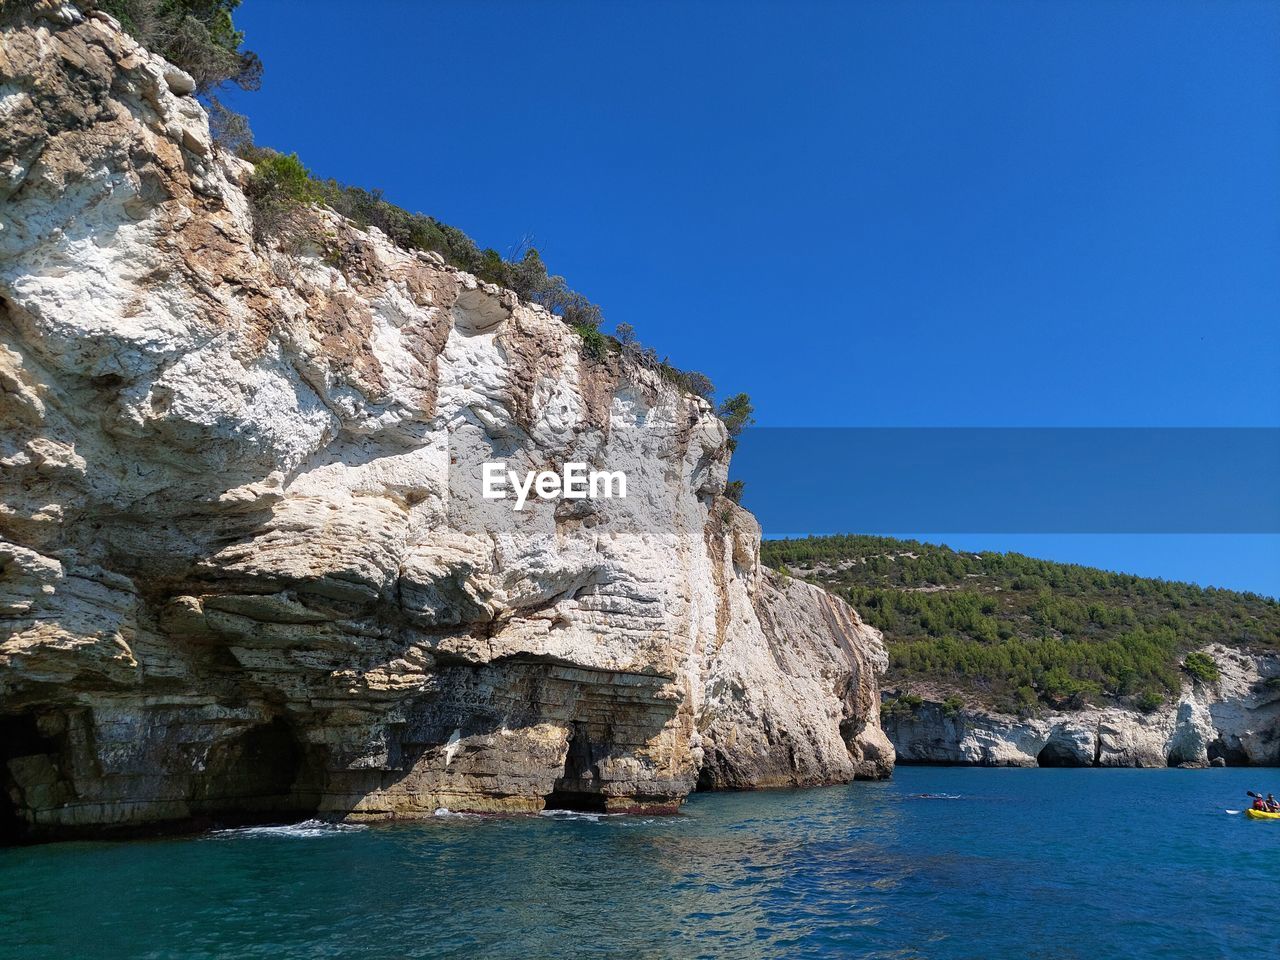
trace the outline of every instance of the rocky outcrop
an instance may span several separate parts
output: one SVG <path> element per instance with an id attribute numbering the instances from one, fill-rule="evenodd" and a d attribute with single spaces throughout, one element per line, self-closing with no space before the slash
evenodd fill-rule
<path id="1" fill-rule="evenodd" d="M 1217 662 L 1222 677 L 1215 683 L 1190 682 L 1176 701 L 1149 713 L 1120 708 L 1095 708 L 1023 718 L 969 708 L 949 709 L 940 703 L 927 701 L 912 711 L 885 711 L 884 728 L 896 750 L 899 762 L 1016 766 L 1071 766 L 1142 767 L 1280 764 L 1280 656 L 1252 654 L 1217 644 L 1204 650 Z"/>
<path id="2" fill-rule="evenodd" d="M 552 805 L 614 810 L 672 810 L 695 785 L 742 788 L 887 776 L 894 758 L 876 719 L 882 642 L 847 606 L 818 589 L 762 571 L 755 519 L 723 496 L 730 444 L 708 404 L 620 357 L 585 358 L 579 336 L 545 310 L 319 209 L 308 212 L 286 242 L 257 243 L 243 188 L 251 168 L 215 147 L 189 77 L 135 45 L 108 16 L 48 2 L 7 8 L 0 63 L 0 733 L 0 832 L 10 839 L 209 818 L 315 815 L 368 819 L 432 814 L 436 809 L 534 811 Z M 480 495 L 483 462 L 533 470 L 580 462 L 627 473 L 626 498 L 531 501 L 524 511 Z"/>

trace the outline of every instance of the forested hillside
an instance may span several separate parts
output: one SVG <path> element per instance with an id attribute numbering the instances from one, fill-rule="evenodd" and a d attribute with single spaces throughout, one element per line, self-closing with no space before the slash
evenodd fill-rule
<path id="1" fill-rule="evenodd" d="M 883 630 L 892 662 L 884 687 L 951 696 L 1015 713 L 1033 712 L 1042 704 L 1071 709 L 1092 702 L 1124 702 L 1150 711 L 1176 692 L 1187 674 L 1212 682 L 1218 670 L 1211 659 L 1191 651 L 1214 642 L 1251 649 L 1280 649 L 1280 603 L 1268 597 L 1040 560 L 1018 554 L 957 552 L 945 546 L 882 537 L 847 535 L 764 542 L 763 561 L 786 574 L 824 585 L 849 601 L 866 621 Z"/>

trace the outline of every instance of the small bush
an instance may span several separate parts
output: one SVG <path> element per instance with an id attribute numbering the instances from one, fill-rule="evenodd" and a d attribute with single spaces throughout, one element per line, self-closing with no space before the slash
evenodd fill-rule
<path id="1" fill-rule="evenodd" d="M 255 165 L 255 169 L 250 188 L 250 194 L 256 198 L 281 199 L 296 203 L 318 202 L 324 198 L 321 191 L 317 189 L 307 169 L 301 162 L 296 153 L 286 154 L 267 151 L 261 154 Z"/>
<path id="2" fill-rule="evenodd" d="M 1184 669 L 1197 680 L 1206 683 L 1214 683 L 1220 679 L 1220 671 L 1216 662 L 1210 655 L 1198 651 L 1188 654 L 1183 664 Z"/>
<path id="3" fill-rule="evenodd" d="M 921 697 L 910 694 L 904 694 L 883 702 L 881 710 L 882 717 L 897 719 L 904 719 L 912 716 L 924 704 Z"/>
<path id="4" fill-rule="evenodd" d="M 585 324 L 574 324 L 573 329 L 582 337 L 584 355 L 597 359 L 605 356 L 607 349 L 607 340 L 595 325 Z"/>
<path id="5" fill-rule="evenodd" d="M 1154 691 L 1146 691 L 1138 695 L 1135 701 L 1135 705 L 1142 713 L 1150 713 L 1159 708 L 1165 701 L 1164 696 L 1158 692 Z"/>
<path id="6" fill-rule="evenodd" d="M 539 289 L 529 292 L 529 298 L 561 317 L 569 326 L 598 328 L 603 320 L 600 308 L 581 294 L 568 288 L 563 277 L 555 276 L 546 279 Z"/>
<path id="7" fill-rule="evenodd" d="M 1051 701 L 1067 701 L 1067 705 L 1077 709 L 1088 703 L 1090 697 L 1098 694 L 1102 691 L 1097 683 L 1072 676 L 1064 667 L 1054 667 L 1045 673 L 1041 682 L 1043 695 Z"/>
<path id="8" fill-rule="evenodd" d="M 1013 690 L 1009 695 L 998 698 L 995 703 L 995 707 L 998 712 L 1015 715 L 1025 718 L 1036 715 L 1039 710 L 1039 699 L 1034 689 L 1029 686 L 1023 685 Z"/>
<path id="9" fill-rule="evenodd" d="M 744 490 L 744 481 L 740 479 L 736 479 L 727 482 L 724 494 L 727 498 L 737 503 L 740 503 Z"/>
<path id="10" fill-rule="evenodd" d="M 255 157 L 255 170 L 245 192 L 253 210 L 255 231 L 260 238 L 278 233 L 289 223 L 300 206 L 322 201 L 322 194 L 296 154 L 283 154 L 272 151 L 257 151 Z"/>
<path id="11" fill-rule="evenodd" d="M 946 698 L 942 705 L 944 714 L 949 717 L 955 717 L 959 715 L 964 705 L 964 701 L 958 696 L 953 695 Z"/>
<path id="12" fill-rule="evenodd" d="M 737 438 L 742 431 L 754 424 L 753 414 L 754 409 L 749 397 L 746 393 L 739 393 L 727 399 L 721 403 L 716 414 L 723 420 L 731 438 Z"/>
<path id="13" fill-rule="evenodd" d="M 754 424 L 753 412 L 754 408 L 747 393 L 739 393 L 727 399 L 721 403 L 716 412 L 718 417 L 723 421 L 729 435 L 728 442 L 729 451 L 736 449 L 738 438 L 742 431 Z"/>
<path id="14" fill-rule="evenodd" d="M 686 374 L 685 388 L 690 392 L 709 400 L 714 395 L 715 389 L 713 383 L 706 375 L 696 371 L 691 371 Z"/>
<path id="15" fill-rule="evenodd" d="M 247 117 L 226 107 L 217 96 L 210 94 L 205 98 L 212 138 L 225 151 L 240 156 L 245 156 L 252 152 L 254 144 L 252 132 Z"/>

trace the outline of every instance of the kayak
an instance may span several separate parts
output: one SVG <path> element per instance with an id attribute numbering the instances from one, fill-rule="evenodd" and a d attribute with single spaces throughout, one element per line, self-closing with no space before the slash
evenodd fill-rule
<path id="1" fill-rule="evenodd" d="M 1267 820 L 1280 820 L 1280 813 L 1274 813 L 1250 809 L 1245 810 L 1246 816 L 1252 819 Z"/>

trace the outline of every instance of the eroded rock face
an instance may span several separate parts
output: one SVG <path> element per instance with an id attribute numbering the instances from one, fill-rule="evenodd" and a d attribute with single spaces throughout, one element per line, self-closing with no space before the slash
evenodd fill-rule
<path id="1" fill-rule="evenodd" d="M 1119 708 L 1093 709 L 1047 715 L 1029 719 L 969 709 L 949 711 L 940 704 L 928 702 L 909 715 L 885 716 L 884 728 L 902 762 L 1005 766 L 1200 767 L 1220 762 L 1229 765 L 1280 765 L 1280 656 L 1250 654 L 1220 644 L 1204 649 L 1218 664 L 1222 677 L 1214 684 L 1188 683 L 1176 701 L 1148 714 Z"/>
<path id="2" fill-rule="evenodd" d="M 138 47 L 107 16 L 40 2 L 6 21 L 0 55 L 0 694 L 0 831 L 11 837 L 214 817 L 311 814 L 365 818 L 430 814 L 438 808 L 532 812 L 550 803 L 613 810 L 672 810 L 692 788 L 816 783 L 888 775 L 894 755 L 878 726 L 877 674 L 885 665 L 880 637 L 836 598 L 761 570 L 755 519 L 724 497 L 728 438 L 708 405 L 629 361 L 584 359 L 578 335 L 544 310 L 324 211 L 310 211 L 292 243 L 256 244 L 242 187 L 250 168 L 211 145 L 206 118 L 182 72 Z M 532 501 L 524 511 L 480 496 L 480 465 L 492 460 L 522 471 L 579 461 L 628 474 L 626 499 Z"/>

